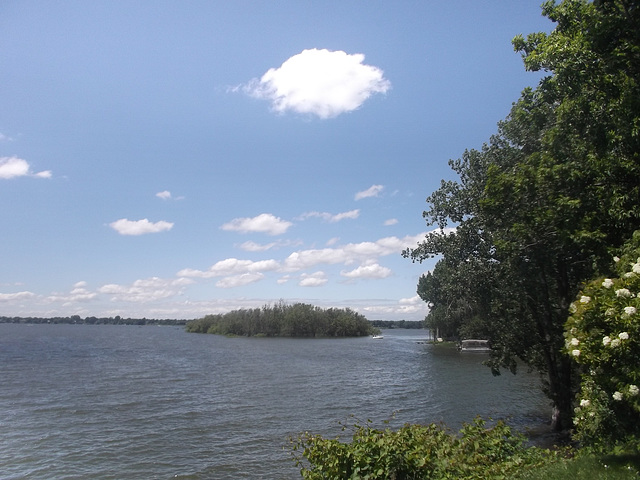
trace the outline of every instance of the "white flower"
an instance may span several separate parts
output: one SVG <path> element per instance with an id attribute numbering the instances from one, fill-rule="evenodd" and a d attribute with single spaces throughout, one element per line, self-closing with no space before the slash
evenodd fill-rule
<path id="1" fill-rule="evenodd" d="M 616 256 L 614 256 L 613 259 L 615 263 L 618 263 L 620 260 L 620 258 Z"/>
<path id="2" fill-rule="evenodd" d="M 611 342 L 610 346 L 613 348 L 614 348 L 620 345 L 620 339 L 618 338 L 614 338 Z"/>
<path id="3" fill-rule="evenodd" d="M 580 406 L 583 407 L 588 407 L 590 405 L 590 401 L 587 399 L 582 399 L 580 402 Z"/>
<path id="4" fill-rule="evenodd" d="M 632 272 L 638 274 L 640 274 L 640 263 L 634 263 L 632 267 Z"/>
<path id="5" fill-rule="evenodd" d="M 623 277 L 628 279 L 633 277 L 636 275 L 632 272 L 627 272 L 625 273 L 624 273 Z"/>
<path id="6" fill-rule="evenodd" d="M 627 340 L 629 338 L 629 334 L 626 332 L 622 332 L 617 336 L 622 340 Z"/>
<path id="7" fill-rule="evenodd" d="M 611 338 L 609 336 L 605 336 L 604 338 L 603 336 L 603 344 L 604 346 L 608 346 L 611 342 Z"/>
<path id="8" fill-rule="evenodd" d="M 627 289 L 626 288 L 622 288 L 615 291 L 616 296 L 619 297 L 631 297 L 631 292 Z"/>
<path id="9" fill-rule="evenodd" d="M 635 307 L 631 306 L 628 306 L 624 308 L 624 312 L 628 315 L 632 315 L 636 314 L 637 311 Z"/>
<path id="10" fill-rule="evenodd" d="M 580 341 L 576 338 L 572 338 L 570 342 L 571 345 L 576 346 L 580 344 Z"/>
<path id="11" fill-rule="evenodd" d="M 639 388 L 635 385 L 630 385 L 629 388 L 629 394 L 632 396 L 637 396 L 640 392 Z"/>
<path id="12" fill-rule="evenodd" d="M 576 308 L 575 302 L 572 302 L 569 307 L 570 314 L 571 313 L 575 313 L 577 310 L 577 306 Z"/>
<path id="13" fill-rule="evenodd" d="M 587 296 L 581 296 L 580 301 L 580 303 L 587 304 L 591 301 L 591 297 Z"/>
<path id="14" fill-rule="evenodd" d="M 606 288 L 609 288 L 613 286 L 613 284 L 614 284 L 612 279 L 607 278 L 602 282 L 602 286 Z"/>
<path id="15" fill-rule="evenodd" d="M 580 350 L 576 349 L 575 349 L 573 350 L 572 350 L 571 354 L 576 357 L 578 357 L 580 354 L 581 353 Z"/>
<path id="16" fill-rule="evenodd" d="M 619 401 L 621 401 L 623 397 L 622 393 L 618 391 L 615 391 L 612 396 L 614 400 Z"/>

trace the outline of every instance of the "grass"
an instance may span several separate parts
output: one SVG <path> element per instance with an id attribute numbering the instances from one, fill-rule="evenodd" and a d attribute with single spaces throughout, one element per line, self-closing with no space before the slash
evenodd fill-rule
<path id="1" fill-rule="evenodd" d="M 518 477 L 519 480 L 559 480 L 563 479 L 580 480 L 630 480 L 640 478 L 640 455 L 613 455 L 605 456 L 583 455 L 567 459 L 532 470 Z"/>

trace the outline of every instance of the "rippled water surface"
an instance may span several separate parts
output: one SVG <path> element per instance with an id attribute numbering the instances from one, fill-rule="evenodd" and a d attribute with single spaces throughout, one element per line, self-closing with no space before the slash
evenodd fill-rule
<path id="1" fill-rule="evenodd" d="M 548 403 L 539 392 L 537 378 L 528 374 L 494 376 L 481 364 L 485 357 L 480 354 L 460 354 L 454 349 L 422 343 L 427 332 L 419 330 L 387 330 L 384 339 L 292 339 L 234 338 L 186 333 L 181 327 L 0 324 L 0 479 L 295 479 L 300 476 L 285 448 L 289 436 L 305 430 L 334 437 L 340 433 L 340 421 L 352 422 L 350 415 L 380 423 L 396 412 L 392 425 L 444 421 L 454 428 L 478 414 L 496 418 L 511 417 L 514 424 L 525 426 L 543 422 Z"/>

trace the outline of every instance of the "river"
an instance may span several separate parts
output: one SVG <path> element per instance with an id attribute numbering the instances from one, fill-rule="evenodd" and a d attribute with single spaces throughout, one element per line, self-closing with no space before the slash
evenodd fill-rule
<path id="1" fill-rule="evenodd" d="M 40 325 L 0 324 L 0 479 L 270 479 L 300 479 L 286 446 L 289 436 L 305 430 L 333 437 L 340 435 L 340 423 L 371 419 L 376 426 L 393 416 L 391 428 L 407 423 L 445 422 L 455 429 L 478 414 L 486 417 L 507 418 L 518 427 L 536 426 L 545 421 L 549 404 L 539 390 L 538 377 L 525 371 L 494 377 L 483 364 L 484 354 L 460 354 L 453 348 L 424 343 L 426 330 L 384 330 L 384 338 L 312 339 L 235 338 L 186 333 L 182 327 L 84 325 Z"/>

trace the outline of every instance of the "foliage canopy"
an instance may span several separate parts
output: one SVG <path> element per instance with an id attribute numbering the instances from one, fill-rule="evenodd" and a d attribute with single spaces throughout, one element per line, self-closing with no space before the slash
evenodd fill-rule
<path id="1" fill-rule="evenodd" d="M 188 332 L 243 336 L 318 337 L 332 337 L 365 336 L 378 332 L 364 316 L 348 308 L 344 309 L 334 308 L 324 309 L 308 304 L 298 303 L 291 305 L 282 302 L 272 305 L 266 305 L 261 308 L 236 310 L 223 314 L 208 315 L 203 318 L 188 322 L 186 328 Z"/>
<path id="2" fill-rule="evenodd" d="M 426 199 L 431 206 L 423 215 L 428 224 L 440 226 L 417 247 L 403 253 L 416 262 L 439 255 L 437 266 L 419 280 L 418 293 L 431 307 L 427 322 L 446 336 L 490 338 L 494 350 L 490 364 L 496 374 L 503 367 L 515 372 L 518 358 L 547 376 L 545 388 L 555 407 L 555 428 L 563 429 L 571 427 L 573 397 L 578 383 L 574 365 L 564 351 L 564 325 L 572 302 L 586 280 L 609 273 L 611 252 L 629 239 L 640 222 L 640 6 L 633 0 L 566 0 L 560 3 L 544 2 L 543 13 L 557 25 L 550 34 L 540 33 L 516 37 L 513 43 L 528 70 L 550 72 L 535 89 L 526 88 L 492 138 L 481 150 L 465 151 L 462 158 L 449 163 L 460 179 L 445 182 Z"/>

